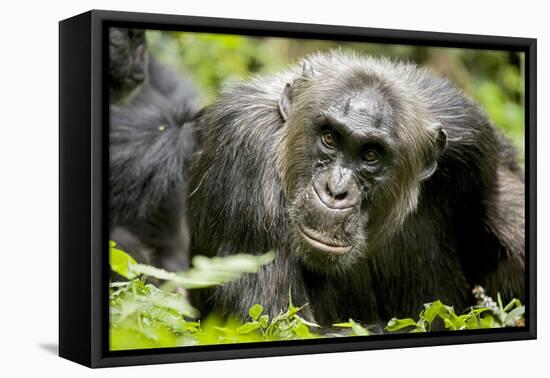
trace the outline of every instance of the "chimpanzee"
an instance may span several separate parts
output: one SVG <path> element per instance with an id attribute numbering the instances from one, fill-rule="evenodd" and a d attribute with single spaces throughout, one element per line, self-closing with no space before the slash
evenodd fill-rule
<path id="1" fill-rule="evenodd" d="M 141 29 L 113 28 L 109 28 L 109 91 L 111 103 L 116 103 L 129 98 L 138 91 L 140 87 L 145 81 L 147 72 L 147 61 L 145 31 Z"/>
<path id="2" fill-rule="evenodd" d="M 461 310 L 474 302 L 470 290 L 480 284 L 493 296 L 499 291 L 504 298 L 524 297 L 524 192 L 523 173 L 511 143 L 492 125 L 482 108 L 447 81 L 415 65 L 335 51 L 315 54 L 287 71 L 236 83 L 221 92 L 216 101 L 205 109 L 197 120 L 203 139 L 192 163 L 189 203 L 192 233 L 192 255 L 222 256 L 238 253 L 259 254 L 274 250 L 277 259 L 257 273 L 200 294 L 196 302 L 204 314 L 213 311 L 246 317 L 251 304 L 261 303 L 272 316 L 287 309 L 289 292 L 295 305 L 309 304 L 303 309 L 305 318 L 327 325 L 350 318 L 368 323 L 418 313 L 424 303 L 439 299 Z"/>
<path id="3" fill-rule="evenodd" d="M 146 50 L 144 30 L 110 28 L 110 152 L 110 238 L 139 261 L 174 271 L 184 269 L 188 264 L 189 234 L 186 213 L 186 200 L 190 161 L 196 145 L 193 121 L 198 110 L 199 96 L 195 86 L 175 71 L 157 62 Z"/>
<path id="4" fill-rule="evenodd" d="M 132 29 L 112 27 L 109 31 L 109 83 L 110 103 L 116 105 L 133 102 L 151 106 L 153 105 L 176 113 L 180 110 L 184 113 L 190 110 L 197 112 L 199 107 L 200 96 L 193 82 L 185 78 L 181 74 L 170 68 L 159 63 L 147 50 L 145 31 L 141 29 Z"/>

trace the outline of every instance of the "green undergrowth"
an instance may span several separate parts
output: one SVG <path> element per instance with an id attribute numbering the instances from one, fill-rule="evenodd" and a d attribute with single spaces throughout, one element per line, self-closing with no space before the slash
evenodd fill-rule
<path id="1" fill-rule="evenodd" d="M 275 258 L 272 252 L 260 256 L 238 255 L 209 258 L 198 256 L 192 259 L 192 268 L 182 273 L 175 273 L 138 263 L 129 255 L 116 247 L 115 243 L 110 242 L 110 262 L 112 270 L 123 277 L 123 281 L 110 283 L 110 350 L 120 350 L 218 344 L 272 341 L 354 336 L 368 336 L 372 334 L 369 327 L 351 319 L 346 322 L 334 324 L 328 330 L 302 317 L 302 310 L 307 304 L 295 307 L 289 294 L 289 308 L 270 318 L 261 304 L 255 304 L 250 308 L 246 322 L 233 317 L 223 319 L 213 314 L 201 320 L 198 312 L 189 301 L 186 290 L 222 285 L 237 279 L 246 274 L 255 274 L 262 266 L 270 263 Z M 525 309 L 517 298 L 504 306 L 499 294 L 496 302 L 484 294 L 483 288 L 478 288 L 481 305 L 473 307 L 461 314 L 456 314 L 453 308 L 437 300 L 426 304 L 417 318 L 392 319 L 387 322 L 385 332 L 412 333 L 443 329 L 451 331 L 522 326 Z M 153 278 L 155 282 L 162 282 L 157 286 L 153 285 L 148 278 Z"/>

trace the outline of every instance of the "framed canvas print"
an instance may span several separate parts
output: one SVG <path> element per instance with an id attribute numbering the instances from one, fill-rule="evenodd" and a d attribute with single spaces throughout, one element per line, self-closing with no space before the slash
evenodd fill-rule
<path id="1" fill-rule="evenodd" d="M 529 339 L 536 338 L 536 175 L 536 43 L 534 39 L 102 11 L 95 10 L 60 22 L 60 356 L 88 366 L 96 367 Z"/>

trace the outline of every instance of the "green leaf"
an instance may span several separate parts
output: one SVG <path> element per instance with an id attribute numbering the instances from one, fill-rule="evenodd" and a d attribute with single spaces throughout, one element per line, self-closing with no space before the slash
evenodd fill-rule
<path id="1" fill-rule="evenodd" d="M 236 280 L 246 273 L 257 273 L 262 266 L 271 262 L 275 256 L 273 251 L 259 256 L 239 254 L 223 257 L 217 257 L 209 258 L 202 256 L 197 256 L 193 258 L 194 267 L 185 272 L 179 273 L 170 272 L 152 266 L 140 264 L 133 265 L 131 269 L 133 273 L 144 275 L 162 280 L 169 281 L 179 287 L 191 289 L 209 287 L 226 283 Z"/>
<path id="2" fill-rule="evenodd" d="M 388 322 L 388 323 L 385 329 L 391 332 L 400 330 L 404 328 L 412 326 L 416 327 L 418 326 L 417 322 L 410 318 L 401 319 L 393 318 Z"/>
<path id="3" fill-rule="evenodd" d="M 295 314 L 294 317 L 296 319 L 302 324 L 306 325 L 306 326 L 310 327 L 321 328 L 319 327 L 321 326 L 316 323 L 308 321 Z"/>
<path id="4" fill-rule="evenodd" d="M 135 259 L 125 252 L 121 250 L 114 247 L 115 243 L 110 241 L 109 255 L 109 259 L 110 265 L 112 270 L 118 274 L 128 279 L 133 279 L 136 275 L 131 269 L 131 267 L 135 266 L 137 263 Z"/>
<path id="5" fill-rule="evenodd" d="M 116 288 L 125 287 L 131 284 L 131 282 L 127 281 L 123 281 L 125 282 L 112 282 L 109 284 L 110 288 Z"/>
<path id="6" fill-rule="evenodd" d="M 350 319 L 349 322 L 351 323 L 352 327 L 351 327 L 355 335 L 360 336 L 368 336 L 369 334 L 368 330 L 363 327 L 359 324 Z"/>
<path id="7" fill-rule="evenodd" d="M 262 328 L 266 328 L 268 326 L 269 322 L 269 315 L 265 314 L 261 316 L 260 315 L 259 322 Z"/>
<path id="8" fill-rule="evenodd" d="M 235 333 L 235 329 L 234 329 L 230 327 L 224 327 L 214 326 L 213 329 L 215 329 L 215 330 L 223 333 L 227 335 L 232 335 Z"/>
<path id="9" fill-rule="evenodd" d="M 438 315 L 444 316 L 446 312 L 446 309 L 444 305 L 438 300 L 432 303 L 425 304 L 425 309 L 423 313 L 423 318 L 430 324 L 433 322 Z"/>
<path id="10" fill-rule="evenodd" d="M 458 329 L 457 326 L 454 321 L 450 320 L 449 318 L 445 318 L 444 320 L 443 318 L 445 328 L 452 330 L 456 330 Z"/>
<path id="11" fill-rule="evenodd" d="M 250 308 L 249 313 L 250 317 L 255 320 L 258 320 L 264 309 L 260 304 L 255 304 Z"/>
<path id="12" fill-rule="evenodd" d="M 507 312 L 513 309 L 514 308 L 522 306 L 521 301 L 518 299 L 514 299 L 504 307 L 503 311 Z"/>
<path id="13" fill-rule="evenodd" d="M 477 308 L 472 308 L 471 310 L 471 314 L 478 315 L 482 314 L 483 313 L 491 310 L 485 307 L 479 307 Z"/>
<path id="14" fill-rule="evenodd" d="M 237 328 L 236 333 L 242 335 L 247 334 L 260 328 L 260 323 L 256 321 L 252 321 L 254 322 L 248 322 Z"/>
<path id="15" fill-rule="evenodd" d="M 336 323 L 332 324 L 333 327 L 344 328 L 351 328 L 352 326 L 353 325 L 349 322 L 344 322 L 346 323 Z"/>
<path id="16" fill-rule="evenodd" d="M 496 320 L 494 316 L 490 313 L 486 313 L 479 321 L 479 327 L 484 329 L 489 328 L 501 328 L 502 326 L 500 322 Z"/>
<path id="17" fill-rule="evenodd" d="M 308 327 L 304 324 L 303 323 L 299 323 L 294 327 L 293 332 L 300 338 L 304 339 L 313 337 L 313 335 L 310 331 Z"/>
<path id="18" fill-rule="evenodd" d="M 199 315 L 199 311 L 192 306 L 186 298 L 182 295 L 178 293 L 166 293 L 159 290 L 157 295 L 152 295 L 145 297 L 141 300 L 146 302 L 154 306 L 162 307 L 173 310 L 181 315 L 186 316 L 191 318 L 195 318 Z"/>
<path id="19" fill-rule="evenodd" d="M 236 272 L 242 272 L 255 273 L 264 265 L 271 263 L 275 257 L 275 253 L 272 251 L 265 254 L 256 256 L 254 255 L 238 254 L 222 257 L 218 257 L 208 258 L 204 256 L 196 256 L 192 259 L 193 265 L 198 271 L 205 272 L 213 270 L 217 271 Z"/>

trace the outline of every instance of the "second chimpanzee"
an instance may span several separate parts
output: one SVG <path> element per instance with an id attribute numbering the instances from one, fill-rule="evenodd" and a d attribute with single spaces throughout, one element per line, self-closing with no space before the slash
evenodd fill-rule
<path id="1" fill-rule="evenodd" d="M 189 236 L 186 213 L 186 200 L 190 160 L 195 148 L 195 134 L 193 128 L 193 120 L 198 109 L 198 96 L 194 85 L 173 70 L 157 62 L 145 49 L 145 35 L 143 30 L 116 28 L 110 28 L 110 94 L 111 98 L 109 139 L 110 173 L 110 238 L 139 261 L 170 270 L 181 270 L 188 265 Z"/>

